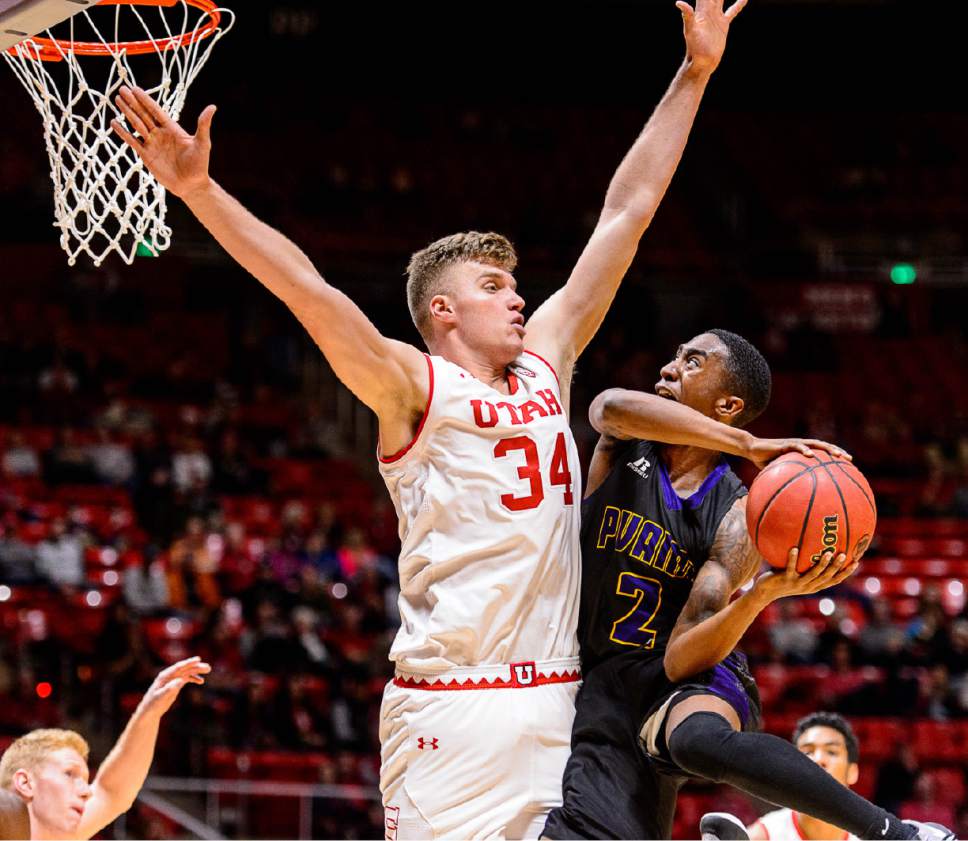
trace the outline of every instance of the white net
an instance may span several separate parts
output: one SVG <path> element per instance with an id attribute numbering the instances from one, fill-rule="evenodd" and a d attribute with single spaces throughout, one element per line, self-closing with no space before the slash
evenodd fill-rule
<path id="1" fill-rule="evenodd" d="M 59 28 L 43 33 L 50 42 L 27 38 L 3 54 L 41 112 L 54 189 L 55 227 L 60 229 L 60 242 L 72 266 L 80 254 L 88 254 L 97 266 L 114 250 L 130 265 L 138 252 L 156 254 L 169 247 L 172 230 L 165 224 L 166 192 L 144 167 L 139 158 L 110 128 L 111 119 L 126 120 L 113 102 L 121 85 L 141 85 L 173 119 L 178 119 L 191 83 L 207 60 L 216 42 L 230 29 L 235 17 L 226 9 L 205 10 L 202 3 L 173 0 L 169 5 L 119 5 L 95 7 L 77 14 Z M 103 51 L 101 55 L 86 55 L 89 46 Z M 53 60 L 40 60 L 41 51 Z"/>

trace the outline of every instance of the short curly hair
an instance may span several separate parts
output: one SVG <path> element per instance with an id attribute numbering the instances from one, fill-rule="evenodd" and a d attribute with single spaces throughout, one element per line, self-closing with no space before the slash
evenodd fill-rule
<path id="1" fill-rule="evenodd" d="M 736 418 L 735 426 L 745 427 L 759 416 L 767 407 L 771 398 L 772 382 L 771 371 L 769 365 L 759 350 L 743 337 L 735 333 L 719 328 L 704 331 L 717 337 L 727 347 L 728 355 L 725 366 L 729 380 L 728 387 L 744 401 L 744 409 Z"/>
<path id="2" fill-rule="evenodd" d="M 832 712 L 818 711 L 801 718 L 796 725 L 791 738 L 795 745 L 804 732 L 813 727 L 822 726 L 838 731 L 844 738 L 849 763 L 855 764 L 859 762 L 859 741 L 853 729 L 847 720 L 840 715 Z"/>
<path id="3" fill-rule="evenodd" d="M 34 730 L 15 740 L 6 750 L 0 760 L 0 788 L 11 789 L 15 772 L 20 769 L 33 769 L 43 761 L 51 752 L 64 748 L 72 748 L 86 761 L 89 755 L 89 745 L 80 734 L 70 730 L 49 728 Z"/>
<path id="4" fill-rule="evenodd" d="M 408 306 L 415 325 L 425 341 L 431 338 L 429 301 L 444 290 L 441 281 L 445 268 L 458 263 L 474 261 L 494 266 L 508 272 L 513 272 L 517 264 L 517 255 L 513 245 L 506 237 L 492 232 L 484 233 L 471 231 L 455 234 L 439 239 L 411 256 L 407 269 L 407 292 Z"/>

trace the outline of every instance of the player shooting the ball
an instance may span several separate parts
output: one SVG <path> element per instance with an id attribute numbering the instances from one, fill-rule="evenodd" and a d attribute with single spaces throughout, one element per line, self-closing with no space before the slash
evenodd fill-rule
<path id="1" fill-rule="evenodd" d="M 562 772 L 567 760 L 579 677 L 576 635 L 579 594 L 579 462 L 568 420 L 570 386 L 576 360 L 597 332 L 678 165 L 706 87 L 723 56 L 729 28 L 747 1 L 696 0 L 695 7 L 680 0 L 686 56 L 666 94 L 614 173 L 597 224 L 567 280 L 526 321 L 515 275 L 517 257 L 509 240 L 495 233 L 464 232 L 445 237 L 412 255 L 408 269 L 407 301 L 428 352 L 382 335 L 350 298 L 329 284 L 297 246 L 247 211 L 208 175 L 213 105 L 201 112 L 196 135 L 189 135 L 142 90 L 122 88 L 116 105 L 128 124 L 112 126 L 164 186 L 179 197 L 230 254 L 288 307 L 306 328 L 341 381 L 378 416 L 380 468 L 400 521 L 400 628 L 390 652 L 396 673 L 385 689 L 381 711 L 381 786 L 387 838 L 537 837 L 551 807 L 561 803 Z"/>
<path id="2" fill-rule="evenodd" d="M 150 769 L 161 719 L 187 684 L 202 684 L 211 667 L 197 656 L 174 664 L 161 671 L 148 689 L 115 745 L 100 766 L 93 782 L 89 782 L 88 745 L 82 736 L 74 731 L 58 729 L 35 730 L 15 740 L 0 758 L 0 790 L 8 794 L 0 799 L 0 831 L 12 833 L 1 837 L 41 839 L 89 839 L 131 808 Z"/>
<path id="3" fill-rule="evenodd" d="M 684 342 L 662 370 L 653 395 L 612 389 L 597 396 L 590 409 L 590 422 L 601 434 L 590 466 L 582 523 L 582 590 L 579 637 L 584 685 L 578 695 L 571 754 L 564 776 L 562 806 L 551 811 L 543 834 L 550 838 L 670 838 L 678 789 L 688 777 L 724 782 L 768 802 L 792 808 L 865 838 L 944 838 L 946 830 L 906 823 L 852 792 L 787 741 L 758 732 L 759 696 L 743 655 L 733 649 L 765 606 L 782 597 L 810 594 L 845 581 L 856 569 L 859 559 L 825 550 L 811 570 L 797 573 L 798 549 L 790 550 L 786 569 L 762 574 L 747 591 L 731 602 L 732 595 L 754 577 L 762 562 L 745 525 L 746 489 L 723 459 L 722 453 L 746 458 L 761 468 L 782 453 L 816 451 L 847 458 L 841 448 L 817 440 L 757 438 L 742 429 L 767 408 L 772 377 L 766 360 L 744 337 L 716 328 Z M 746 828 L 736 819 L 708 815 L 703 837 L 746 838 Z"/>

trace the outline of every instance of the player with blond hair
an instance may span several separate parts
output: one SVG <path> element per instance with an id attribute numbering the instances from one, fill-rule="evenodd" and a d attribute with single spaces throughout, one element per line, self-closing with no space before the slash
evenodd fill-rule
<path id="1" fill-rule="evenodd" d="M 351 300 L 324 280 L 304 253 L 277 231 L 258 220 L 209 176 L 213 105 L 202 111 L 195 136 L 187 134 L 143 90 L 122 88 L 117 103 L 129 125 L 112 124 L 160 183 L 183 200 L 231 256 L 288 306 L 313 338 L 337 375 L 378 417 L 380 469 L 400 517 L 400 630 L 390 653 L 397 672 L 385 691 L 381 714 L 382 782 L 387 837 L 535 837 L 551 807 L 561 802 L 561 776 L 569 751 L 578 669 L 576 633 L 580 568 L 578 540 L 580 481 L 577 450 L 568 425 L 569 388 L 575 361 L 597 331 L 675 172 L 708 81 L 721 60 L 730 25 L 747 1 L 696 0 L 695 8 L 680 0 L 687 54 L 679 73 L 611 180 L 597 226 L 567 281 L 526 320 L 514 273 L 518 259 L 510 242 L 500 234 L 461 233 L 439 240 L 411 258 L 407 292 L 411 315 L 430 353 L 383 336 Z"/>
<path id="2" fill-rule="evenodd" d="M 183 687 L 190 683 L 202 684 L 211 667 L 196 656 L 174 664 L 161 671 L 145 694 L 117 742 L 99 768 L 93 782 L 89 782 L 88 744 L 79 733 L 62 729 L 41 729 L 32 731 L 14 741 L 0 759 L 0 791 L 14 793 L 26 807 L 30 839 L 89 839 L 132 807 L 150 768 L 161 718 L 174 702 Z M 2 837 L 24 837 L 23 808 L 6 795 L 0 802 L 0 829 L 11 834 Z"/>

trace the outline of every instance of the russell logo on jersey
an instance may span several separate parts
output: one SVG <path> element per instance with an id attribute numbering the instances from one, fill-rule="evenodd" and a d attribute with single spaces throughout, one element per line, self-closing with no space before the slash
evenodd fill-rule
<path id="1" fill-rule="evenodd" d="M 643 478 L 648 478 L 651 463 L 647 458 L 642 457 L 633 462 L 629 462 L 627 465 L 631 470 Z"/>

